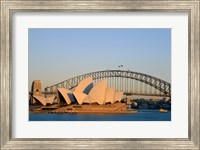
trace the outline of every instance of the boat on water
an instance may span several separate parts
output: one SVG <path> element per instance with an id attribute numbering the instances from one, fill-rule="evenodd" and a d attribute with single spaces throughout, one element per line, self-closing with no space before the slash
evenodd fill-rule
<path id="1" fill-rule="evenodd" d="M 168 112 L 168 111 L 164 109 L 160 109 L 159 112 L 163 113 Z"/>

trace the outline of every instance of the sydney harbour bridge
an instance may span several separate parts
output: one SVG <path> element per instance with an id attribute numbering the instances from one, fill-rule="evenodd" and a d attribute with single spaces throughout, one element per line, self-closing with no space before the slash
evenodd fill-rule
<path id="1" fill-rule="evenodd" d="M 98 71 L 85 74 L 81 75 L 68 79 L 64 81 L 51 86 L 46 87 L 44 93 L 47 94 L 51 94 L 56 93 L 57 88 L 66 88 L 72 90 L 84 79 L 90 76 L 92 76 L 94 83 L 94 85 L 100 81 L 100 80 L 105 79 L 107 80 L 107 86 L 110 87 L 114 87 L 116 91 L 123 91 L 125 95 L 137 95 L 150 96 L 154 96 L 171 97 L 171 84 L 163 80 L 153 76 L 146 74 L 132 71 L 128 70 L 127 71 L 123 70 L 106 70 L 102 71 Z"/>

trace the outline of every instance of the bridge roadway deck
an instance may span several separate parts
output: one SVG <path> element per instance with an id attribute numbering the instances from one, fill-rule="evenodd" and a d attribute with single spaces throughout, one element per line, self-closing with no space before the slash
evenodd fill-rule
<path id="1" fill-rule="evenodd" d="M 172 96 L 167 94 L 163 94 L 149 93 L 132 93 L 126 92 L 128 93 L 124 92 L 124 95 L 129 96 L 135 96 L 133 95 L 142 96 L 152 96 L 165 97 L 170 97 Z"/>
<path id="2" fill-rule="evenodd" d="M 135 96 L 133 95 L 142 96 L 152 96 L 165 97 L 170 97 L 172 96 L 167 94 L 163 94 L 149 93 L 140 93 L 128 92 L 124 92 L 124 95 L 129 96 Z M 56 92 L 42 92 L 42 94 L 48 94 L 46 95 L 50 94 L 48 95 L 53 94 L 54 94 L 55 96 Z M 31 95 L 34 93 L 30 92 L 28 93 Z"/>

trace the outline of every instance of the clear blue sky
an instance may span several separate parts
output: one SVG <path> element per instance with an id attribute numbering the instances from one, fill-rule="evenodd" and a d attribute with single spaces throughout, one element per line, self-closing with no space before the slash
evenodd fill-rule
<path id="1" fill-rule="evenodd" d="M 28 33 L 29 41 L 29 57 L 28 61 L 29 79 L 29 90 L 33 80 L 42 80 L 42 88 L 58 83 L 72 77 L 91 72 L 109 69 L 118 69 L 118 65 L 122 65 L 124 66 L 122 70 L 130 70 L 145 73 L 162 79 L 171 83 L 171 29 L 124 29 L 126 28 L 118 29 L 72 29 L 43 29 L 31 28 Z"/>

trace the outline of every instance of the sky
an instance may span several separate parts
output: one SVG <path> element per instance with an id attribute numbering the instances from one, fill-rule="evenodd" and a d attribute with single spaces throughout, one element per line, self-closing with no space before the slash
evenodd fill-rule
<path id="1" fill-rule="evenodd" d="M 29 28 L 28 37 L 28 72 L 29 90 L 31 89 L 31 85 L 34 80 L 42 80 L 42 89 L 73 77 L 83 74 L 97 71 L 108 70 L 106 69 L 113 70 L 119 69 L 117 65 L 123 65 L 122 70 L 129 70 L 148 74 L 159 78 L 171 83 L 171 29 L 167 28 L 157 29 L 115 28 L 102 28 L 98 29 L 94 28 L 86 29 L 69 28 L 63 29 L 55 29 Z"/>

